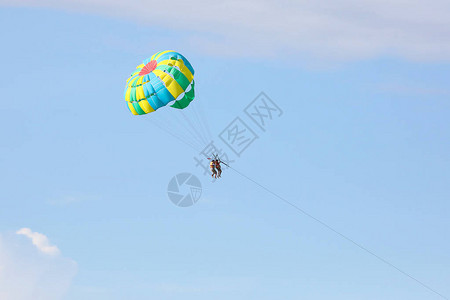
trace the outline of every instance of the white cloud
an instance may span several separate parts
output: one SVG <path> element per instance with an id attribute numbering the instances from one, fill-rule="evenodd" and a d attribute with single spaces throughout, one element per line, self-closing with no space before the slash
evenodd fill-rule
<path id="1" fill-rule="evenodd" d="M 77 270 L 77 264 L 72 260 L 61 256 L 60 252 L 56 253 L 54 249 L 59 249 L 55 246 L 50 246 L 45 235 L 33 233 L 30 229 L 21 229 L 19 234 L 0 234 L 0 299 L 11 300 L 59 300 L 63 298 L 68 289 Z M 25 235 L 31 239 L 24 238 L 20 235 Z"/>
<path id="2" fill-rule="evenodd" d="M 37 249 L 46 254 L 51 255 L 56 255 L 60 254 L 60 250 L 55 246 L 50 245 L 48 238 L 43 234 L 36 232 L 32 232 L 31 229 L 27 228 L 23 228 L 15 232 L 19 235 L 24 235 L 31 239 L 32 243 L 36 246 Z"/>
<path id="3" fill-rule="evenodd" d="M 281 60 L 303 60 L 309 58 L 315 58 L 335 60 L 350 60 L 392 55 L 414 60 L 431 61 L 450 61 L 450 0 L 364 0 L 330 0 L 321 2 L 301 0 L 254 0 L 240 1 L 234 0 L 214 1 L 196 0 L 190 1 L 174 0 L 167 4 L 157 1 L 132 0 L 128 1 L 110 0 L 16 0 L 13 4 L 5 0 L 0 0 L 4 5 L 46 7 L 104 15 L 127 19 L 143 24 L 160 26 L 164 28 L 183 30 L 183 40 L 194 48 L 209 53 L 223 55 L 252 55 L 262 57 L 271 57 Z"/>

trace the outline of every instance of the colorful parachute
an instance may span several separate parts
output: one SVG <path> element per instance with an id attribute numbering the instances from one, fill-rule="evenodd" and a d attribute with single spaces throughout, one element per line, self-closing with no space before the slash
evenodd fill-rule
<path id="1" fill-rule="evenodd" d="M 137 66 L 136 71 L 128 78 L 125 93 L 125 99 L 131 112 L 135 115 L 141 115 L 153 112 L 159 108 L 170 104 L 173 108 L 184 109 L 194 98 L 194 70 L 188 60 L 180 54 L 174 51 L 169 50 L 156 53 L 150 58 L 145 60 L 141 65 Z"/>

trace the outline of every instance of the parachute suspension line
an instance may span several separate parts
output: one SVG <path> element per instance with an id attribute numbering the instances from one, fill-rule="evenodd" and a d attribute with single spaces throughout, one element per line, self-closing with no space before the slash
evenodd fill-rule
<path id="1" fill-rule="evenodd" d="M 197 110 L 195 104 L 192 109 L 192 113 L 190 113 L 190 115 L 195 123 L 196 124 L 198 124 L 199 132 L 202 136 L 203 141 L 205 142 L 205 146 L 211 141 L 206 133 L 205 128 L 204 130 L 204 125 L 198 117 L 197 114 Z"/>
<path id="2" fill-rule="evenodd" d="M 212 136 L 209 130 L 209 125 L 206 119 L 200 117 L 202 112 L 203 112 L 203 104 L 201 100 L 199 100 L 192 103 L 191 104 L 194 116 L 196 117 L 197 123 L 201 125 L 200 126 L 208 144 L 213 140 Z M 202 98 L 199 94 L 198 92 L 197 95 L 197 99 Z"/>
<path id="3" fill-rule="evenodd" d="M 192 105 L 192 108 L 186 113 L 183 112 L 183 114 L 186 118 L 190 119 L 191 123 L 192 123 L 198 126 L 194 126 L 196 127 L 197 133 L 204 143 L 207 141 L 207 136 L 205 136 L 202 126 L 202 123 L 196 118 L 195 109 L 195 105 Z"/>
<path id="4" fill-rule="evenodd" d="M 178 128 L 173 132 L 177 135 L 183 136 L 185 140 L 189 140 L 191 144 L 195 145 L 197 148 L 201 148 L 203 144 L 202 140 L 187 126 L 185 124 L 179 117 L 174 118 L 176 119 L 171 120 L 176 126 L 174 127 Z"/>
<path id="5" fill-rule="evenodd" d="M 212 141 L 212 136 L 211 136 L 207 127 L 208 127 L 208 124 L 204 121 L 206 120 L 202 120 L 199 115 L 199 109 L 201 106 L 202 105 L 198 105 L 198 108 L 194 103 L 193 108 L 193 112 L 198 124 L 200 124 L 200 127 L 203 134 L 208 142 Z"/>
<path id="6" fill-rule="evenodd" d="M 162 126 L 161 126 L 156 122 L 150 119 L 146 118 L 145 120 L 150 123 L 157 127 L 163 131 L 167 133 L 173 137 L 177 139 L 183 143 L 187 145 L 198 152 L 198 145 L 193 144 L 193 143 L 179 135 L 168 129 Z"/>
<path id="7" fill-rule="evenodd" d="M 170 132 L 172 136 L 176 136 L 188 142 L 192 145 L 194 145 L 200 149 L 204 143 L 192 132 L 188 126 L 184 126 L 184 123 L 178 115 L 178 110 L 174 109 L 162 109 L 157 113 L 153 113 L 155 114 L 147 119 L 154 122 L 153 123 L 166 132 Z"/>
<path id="8" fill-rule="evenodd" d="M 191 144 L 195 144 L 200 148 L 203 143 L 191 129 L 187 126 L 183 126 L 184 122 L 178 116 L 178 110 L 174 109 L 162 109 L 158 114 L 155 113 L 150 119 L 156 122 L 160 125 L 164 127 L 165 131 L 168 131 L 177 136 L 182 136 L 185 140 L 189 140 Z"/>
<path id="9" fill-rule="evenodd" d="M 203 106 L 200 101 L 199 103 L 201 104 L 198 106 L 198 110 L 196 110 L 199 114 L 200 115 L 201 123 L 204 124 L 204 128 L 205 127 L 207 132 L 208 140 L 211 141 L 213 140 L 213 137 L 210 130 L 209 124 L 207 118 L 204 113 L 203 108 Z"/>
<path id="10" fill-rule="evenodd" d="M 177 120 L 173 120 L 181 127 L 180 133 L 184 131 L 190 134 L 191 138 L 200 146 L 200 149 L 204 143 L 203 139 L 202 139 L 201 135 L 199 135 L 197 131 L 193 125 L 188 123 L 189 126 L 182 126 L 187 122 L 183 122 L 179 116 L 176 114 L 180 113 L 183 117 L 185 120 L 186 118 L 182 110 L 178 111 L 173 111 L 172 114 L 173 118 Z"/>
<path id="11" fill-rule="evenodd" d="M 363 251 L 374 257 L 386 265 L 396 270 L 407 277 L 411 279 L 425 288 L 430 291 L 444 299 L 449 299 L 443 295 L 414 277 L 408 273 L 404 271 L 389 261 L 380 256 L 359 243 L 342 233 L 323 221 L 317 218 L 290 201 L 284 198 L 258 182 L 234 168 L 229 166 L 228 167 L 241 176 L 246 179 L 258 186 L 273 196 L 282 201 L 286 204 L 294 208 L 300 213 L 313 220 L 325 228 L 334 233 Z M 187 145 L 196 151 L 201 152 L 195 147 L 190 144 L 176 136 L 171 134 L 171 135 Z M 165 131 L 162 127 L 161 129 Z"/>
<path id="12" fill-rule="evenodd" d="M 207 139 L 205 139 L 199 131 L 199 130 L 195 128 L 195 127 L 192 123 L 190 119 L 186 116 L 184 112 L 181 109 L 181 114 L 185 120 L 192 129 L 196 134 L 198 138 L 200 138 L 205 147 L 208 143 Z"/>
<path id="13" fill-rule="evenodd" d="M 365 246 L 346 235 L 342 233 L 324 221 L 314 216 L 300 207 L 296 204 L 286 199 L 243 173 L 234 168 L 228 167 L 239 175 L 244 178 L 251 182 L 276 198 L 282 201 L 293 208 L 299 213 L 311 219 L 319 224 L 323 227 L 360 249 L 378 260 L 388 266 L 414 281 L 426 289 L 440 297 L 444 299 L 449 299 L 431 287 L 405 271 L 404 271 L 389 261 L 374 252 Z"/>

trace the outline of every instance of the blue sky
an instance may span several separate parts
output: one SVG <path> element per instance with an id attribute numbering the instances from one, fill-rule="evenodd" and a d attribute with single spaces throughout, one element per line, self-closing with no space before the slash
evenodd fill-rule
<path id="1" fill-rule="evenodd" d="M 196 69 L 196 105 L 203 107 L 214 138 L 237 116 L 245 120 L 244 109 L 262 90 L 283 109 L 283 116 L 272 121 L 265 132 L 253 127 L 259 138 L 233 163 L 234 168 L 316 217 L 446 297 L 450 297 L 449 183 L 450 173 L 450 93 L 449 36 L 444 30 L 449 12 L 446 2 L 434 1 L 434 10 L 415 3 L 403 14 L 401 0 L 388 6 L 382 1 L 367 1 L 367 6 L 353 7 L 351 1 L 325 5 L 273 3 L 269 1 L 243 3 L 240 12 L 231 5 L 209 7 L 205 2 L 189 10 L 190 18 L 176 11 L 167 19 L 168 9 L 158 7 L 150 13 L 136 2 L 122 10 L 120 2 L 42 1 L 42 8 L 22 0 L 16 8 L 1 0 L 0 17 L 2 44 L 1 53 L 0 150 L 0 299 L 99 299 L 440 299 L 439 296 L 304 215 L 231 170 L 224 170 L 223 178 L 212 184 L 193 163 L 197 152 L 144 119 L 129 114 L 123 98 L 124 81 L 142 60 L 163 49 L 174 49 L 184 54 Z M 202 179 L 203 197 L 193 207 L 179 208 L 169 201 L 166 191 L 169 180 L 180 172 L 190 172 Z M 170 110 L 154 116 L 158 125 L 165 126 Z M 237 13 L 227 16 L 209 13 L 214 8 Z M 305 12 L 302 24 L 288 10 Z M 276 22 L 277 16 L 285 14 L 285 22 Z M 265 23 L 267 13 L 274 17 Z M 47 251 L 53 245 L 58 251 Z"/>

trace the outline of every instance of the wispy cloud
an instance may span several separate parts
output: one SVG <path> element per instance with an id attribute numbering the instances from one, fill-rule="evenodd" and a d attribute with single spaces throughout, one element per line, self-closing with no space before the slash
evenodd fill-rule
<path id="1" fill-rule="evenodd" d="M 68 290 L 77 271 L 77 265 L 73 260 L 63 257 L 57 247 L 49 244 L 48 239 L 45 235 L 34 232 L 27 228 L 23 228 L 15 234 L 0 234 L 0 299 L 11 300 L 34 300 L 38 299 L 53 300 L 61 300 Z M 21 235 L 27 236 L 31 240 L 22 238 Z"/>
<path id="2" fill-rule="evenodd" d="M 163 28 L 179 30 L 186 44 L 210 54 L 219 55 L 242 55 L 266 57 L 282 60 L 303 60 L 307 58 L 316 58 L 332 60 L 353 60 L 388 55 L 423 61 L 450 61 L 450 2 L 446 0 L 421 1 L 417 0 L 327 0 L 319 2 L 300 0 L 258 0 L 240 1 L 232 0 L 216 1 L 196 0 L 190 1 L 174 0 L 167 4 L 159 1 L 79 0 L 18 0 L 13 2 L 4 0 L 0 0 L 0 4 L 19 6 L 48 7 L 70 11 L 89 13 L 131 20 L 143 25 L 156 25 Z"/>
<path id="3" fill-rule="evenodd" d="M 36 232 L 31 231 L 31 229 L 27 228 L 23 228 L 15 232 L 19 235 L 23 235 L 26 236 L 31 239 L 32 243 L 36 246 L 37 249 L 43 253 L 50 255 L 56 255 L 60 254 L 60 251 L 56 246 L 50 245 L 49 239 L 43 234 Z"/>

